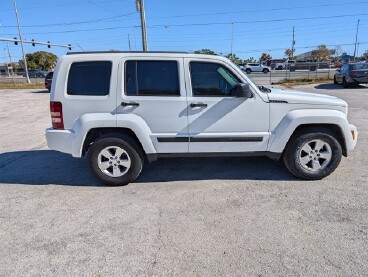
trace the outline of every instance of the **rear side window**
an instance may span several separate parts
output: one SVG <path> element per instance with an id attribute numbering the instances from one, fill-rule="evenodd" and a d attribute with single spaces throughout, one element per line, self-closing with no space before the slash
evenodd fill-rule
<path id="1" fill-rule="evenodd" d="M 178 69 L 178 63 L 175 61 L 127 61 L 125 67 L 125 94 L 129 96 L 180 96 L 180 91 Z"/>
<path id="2" fill-rule="evenodd" d="M 109 94 L 111 73 L 112 67 L 112 62 L 108 61 L 95 61 L 91 62 L 77 62 L 72 64 L 69 71 L 67 86 L 67 94 L 70 95 L 99 96 L 104 96 Z"/>

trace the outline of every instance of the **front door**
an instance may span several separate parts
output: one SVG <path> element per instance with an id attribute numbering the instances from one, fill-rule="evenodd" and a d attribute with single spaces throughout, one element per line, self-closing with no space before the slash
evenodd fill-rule
<path id="1" fill-rule="evenodd" d="M 185 65 L 186 82 L 188 90 L 188 130 L 190 139 L 189 148 L 189 153 L 222 152 L 249 152 L 266 151 L 269 135 L 269 104 L 260 97 L 254 89 L 253 97 L 248 99 L 235 97 L 232 88 L 239 83 L 245 83 L 246 79 L 226 63 L 220 60 L 215 62 L 202 59 L 192 59 L 186 58 Z"/>

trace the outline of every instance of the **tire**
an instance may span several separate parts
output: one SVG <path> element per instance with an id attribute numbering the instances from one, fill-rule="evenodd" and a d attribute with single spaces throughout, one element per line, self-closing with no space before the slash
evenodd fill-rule
<path id="1" fill-rule="evenodd" d="M 252 72 L 251 69 L 249 69 L 249 68 L 244 71 L 248 74 L 250 74 Z"/>
<path id="2" fill-rule="evenodd" d="M 321 128 L 310 128 L 296 134 L 290 140 L 284 152 L 283 159 L 287 168 L 292 174 L 298 178 L 308 180 L 319 180 L 324 178 L 331 174 L 336 169 L 340 162 L 342 157 L 342 147 L 336 139 L 334 133 L 333 133 L 327 129 Z"/>
<path id="3" fill-rule="evenodd" d="M 270 71 L 269 70 L 265 68 L 264 70 L 263 68 L 263 73 L 266 74 Z"/>
<path id="4" fill-rule="evenodd" d="M 276 70 L 283 70 L 283 66 L 278 66 Z"/>
<path id="5" fill-rule="evenodd" d="M 349 86 L 348 82 L 347 82 L 345 77 L 344 76 L 342 83 L 342 84 L 344 88 L 348 88 Z"/>
<path id="6" fill-rule="evenodd" d="M 336 76 L 334 76 L 334 84 L 337 85 L 338 83 L 337 79 L 336 81 Z"/>
<path id="7" fill-rule="evenodd" d="M 110 134 L 99 139 L 91 145 L 88 154 L 88 160 L 89 166 L 94 176 L 104 184 L 111 186 L 121 186 L 126 185 L 134 181 L 142 171 L 144 158 L 142 150 L 132 138 L 128 136 L 120 134 L 115 134 L 117 135 Z M 107 168 L 104 171 L 103 168 Z"/>

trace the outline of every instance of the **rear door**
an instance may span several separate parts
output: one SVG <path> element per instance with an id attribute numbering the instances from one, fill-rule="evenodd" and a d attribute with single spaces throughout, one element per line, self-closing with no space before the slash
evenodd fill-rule
<path id="1" fill-rule="evenodd" d="M 151 139 L 158 153 L 187 153 L 189 144 L 187 125 L 187 111 L 186 92 L 183 74 L 183 58 L 170 58 L 146 57 L 131 57 L 123 58 L 120 63 L 121 70 L 120 71 L 122 83 L 121 86 L 122 90 L 118 92 L 117 101 L 117 127 L 124 127 L 125 115 L 134 115 L 137 120 L 144 122 L 150 130 L 151 134 Z"/>

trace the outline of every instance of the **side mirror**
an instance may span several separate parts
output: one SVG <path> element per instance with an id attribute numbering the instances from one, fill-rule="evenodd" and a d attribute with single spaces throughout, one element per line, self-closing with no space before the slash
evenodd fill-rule
<path id="1" fill-rule="evenodd" d="M 251 98 L 253 97 L 253 93 L 249 85 L 250 84 L 245 84 L 241 83 L 236 85 L 232 88 L 232 94 L 236 96 L 236 97 L 243 98 Z"/>
<path id="2" fill-rule="evenodd" d="M 340 72 L 342 70 L 338 68 L 337 70 L 336 68 L 336 72 Z"/>

